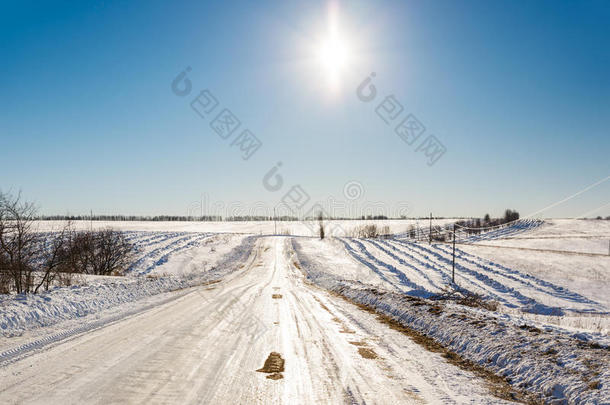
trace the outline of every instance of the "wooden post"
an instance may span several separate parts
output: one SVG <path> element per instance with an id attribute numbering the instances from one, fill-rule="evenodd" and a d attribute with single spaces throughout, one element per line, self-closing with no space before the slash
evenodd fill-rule
<path id="1" fill-rule="evenodd" d="M 432 238 L 432 213 L 430 213 L 429 234 L 429 244 L 431 244 Z"/>
<path id="2" fill-rule="evenodd" d="M 455 232 L 456 228 L 454 223 L 453 228 L 453 255 L 452 274 L 452 283 L 456 284 L 455 283 L 455 249 L 456 237 Z"/>

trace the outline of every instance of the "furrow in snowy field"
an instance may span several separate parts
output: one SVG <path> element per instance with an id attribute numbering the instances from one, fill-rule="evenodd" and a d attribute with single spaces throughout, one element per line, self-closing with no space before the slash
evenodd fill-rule
<path id="1" fill-rule="evenodd" d="M 570 291 L 508 267 L 496 265 L 492 262 L 466 253 L 456 248 L 456 268 L 458 263 L 461 268 L 466 268 L 476 273 L 482 274 L 510 288 L 524 296 L 533 299 L 537 303 L 526 305 L 525 312 L 553 315 L 561 315 L 562 311 L 557 309 L 581 312 L 598 313 L 605 313 L 606 308 L 600 304 L 583 296 Z M 432 254 L 448 267 L 451 265 L 452 255 L 449 247 L 433 243 L 432 247 L 417 246 L 421 249 Z M 574 304 L 582 304 L 574 308 Z"/>
<path id="2" fill-rule="evenodd" d="M 519 281 L 525 285 L 559 299 L 576 303 L 587 304 L 592 306 L 591 311 L 608 311 L 605 307 L 599 303 L 570 290 L 534 276 L 502 265 L 466 252 L 456 247 L 456 257 L 466 262 L 482 268 L 486 268 L 494 272 L 503 274 L 506 277 Z M 451 254 L 449 246 L 437 245 L 435 247 L 447 255 Z"/>
<path id="3" fill-rule="evenodd" d="M 393 281 L 389 280 L 384 272 L 380 271 L 376 266 L 366 260 L 358 253 L 354 249 L 345 239 L 341 239 L 342 244 L 343 243 L 346 250 L 350 255 L 352 257 L 359 262 L 371 270 L 376 274 L 383 280 L 389 284 L 400 290 L 400 286 L 397 286 Z"/>
<path id="4" fill-rule="evenodd" d="M 436 275 L 441 277 L 448 282 L 451 270 L 447 267 L 445 263 L 439 262 L 436 258 L 432 258 L 419 250 L 411 248 L 411 243 L 398 244 L 398 246 L 392 245 L 396 250 L 409 260 L 410 259 L 414 260 L 414 265 L 419 268 L 421 272 L 430 272 L 431 275 Z M 469 291 L 473 291 L 511 307 L 515 306 L 512 302 L 488 289 L 484 284 L 470 278 L 463 277 L 463 280 L 467 282 L 469 286 L 467 290 L 464 286 L 456 287 L 466 292 Z"/>
<path id="5" fill-rule="evenodd" d="M 407 292 L 412 295 L 423 296 L 431 296 L 433 293 L 413 281 L 403 272 L 398 269 L 394 266 L 386 263 L 380 260 L 369 252 L 361 242 L 355 239 L 342 239 L 347 247 L 351 242 L 357 247 L 362 255 L 356 255 L 354 249 L 348 248 L 348 250 L 356 259 L 382 276 L 383 279 L 389 282 L 400 290 L 404 290 L 406 286 L 411 289 Z M 394 278 L 396 282 L 389 280 Z"/>
<path id="6" fill-rule="evenodd" d="M 184 244 L 173 249 L 169 250 L 160 257 L 153 263 L 139 273 L 139 275 L 143 275 L 148 274 L 157 267 L 167 262 L 170 256 L 174 254 L 178 253 L 184 250 L 193 248 L 201 244 L 204 239 L 208 238 L 213 235 L 208 233 L 204 233 L 191 238 L 187 240 Z"/>
<path id="7" fill-rule="evenodd" d="M 135 232 L 136 234 L 129 239 L 138 248 L 143 248 L 154 245 L 168 239 L 179 235 L 183 235 L 185 233 L 171 232 Z"/>
<path id="8" fill-rule="evenodd" d="M 434 271 L 443 275 L 446 277 L 450 277 L 452 270 L 451 266 L 447 263 L 439 260 L 437 257 L 428 255 L 427 252 L 414 248 L 415 244 L 398 242 L 395 243 L 387 242 L 388 246 L 393 246 L 397 251 L 405 255 L 414 259 L 418 265 Z M 489 299 L 494 300 L 509 307 L 516 307 L 514 301 L 495 291 L 489 289 L 487 285 L 476 278 L 467 277 L 460 273 L 456 273 L 458 283 L 452 287 L 465 292 L 472 292 L 477 293 Z"/>
<path id="9" fill-rule="evenodd" d="M 172 244 L 176 239 L 188 234 L 183 232 L 163 232 L 157 237 L 153 237 L 149 239 L 146 239 L 141 243 L 137 240 L 133 242 L 137 253 L 139 256 L 130 267 L 127 271 L 128 273 L 133 271 L 137 268 L 142 267 L 142 264 L 156 255 L 159 255 L 164 250 L 166 246 Z M 155 247 L 155 246 L 160 245 L 162 246 Z"/>
<path id="10" fill-rule="evenodd" d="M 469 269 L 466 271 L 458 271 L 467 268 L 456 261 L 456 276 L 457 282 L 463 288 L 462 283 L 466 282 L 468 286 L 467 289 L 471 291 L 497 301 L 509 307 L 515 308 L 519 306 L 517 302 L 503 294 L 503 291 L 499 291 L 489 288 L 489 283 L 485 283 L 485 280 L 481 280 L 481 277 L 468 277 L 477 273 Z M 416 243 L 407 243 L 400 241 L 391 241 L 390 244 L 406 254 L 410 254 L 420 263 L 425 263 L 427 266 L 441 270 L 446 274 L 451 274 L 452 268 L 452 261 Z"/>
<path id="11" fill-rule="evenodd" d="M 391 259 L 387 261 L 394 261 L 405 267 L 407 267 L 409 274 L 414 273 L 420 278 L 423 285 L 432 292 L 441 292 L 444 286 L 450 282 L 450 276 L 444 272 L 437 272 L 435 267 L 425 263 L 417 263 L 417 261 L 412 255 L 408 260 L 404 260 L 395 253 L 399 251 L 395 247 L 384 243 L 384 241 L 378 242 L 371 240 L 367 240 L 362 242 L 372 247 L 371 252 L 374 256 L 383 258 L 384 256 Z M 419 268 L 423 266 L 423 270 Z M 439 275 L 441 277 L 433 277 Z"/>
<path id="12" fill-rule="evenodd" d="M 176 249 L 182 245 L 188 245 L 190 241 L 196 238 L 200 235 L 209 236 L 209 234 L 187 233 L 183 233 L 175 236 L 168 236 L 168 238 L 160 240 L 153 244 L 153 247 L 163 242 L 170 241 L 168 243 L 149 251 L 132 264 L 128 270 L 128 272 L 135 273 L 139 275 L 143 275 L 148 273 L 156 267 L 156 262 L 166 254 L 176 250 Z"/>
<path id="13" fill-rule="evenodd" d="M 457 273 L 472 282 L 476 280 L 480 287 L 484 288 L 484 295 L 492 296 L 506 306 L 514 308 L 521 308 L 523 311 L 542 314 L 555 315 L 560 315 L 562 312 L 561 308 L 549 306 L 523 294 L 518 290 L 505 283 L 504 280 L 498 280 L 498 274 L 486 274 L 466 264 L 456 261 L 455 267 Z M 425 247 L 420 244 L 412 243 L 408 243 L 397 241 L 396 243 L 412 250 L 418 250 L 434 258 L 438 263 L 448 267 L 452 266 L 452 260 L 445 256 L 435 249 Z"/>

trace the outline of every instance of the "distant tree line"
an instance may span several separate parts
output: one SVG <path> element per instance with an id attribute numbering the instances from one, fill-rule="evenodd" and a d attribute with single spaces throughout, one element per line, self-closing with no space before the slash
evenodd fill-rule
<path id="1" fill-rule="evenodd" d="M 213 215 L 199 216 L 176 216 L 166 215 L 148 216 L 126 215 L 117 214 L 119 215 L 41 215 L 36 218 L 39 220 L 49 220 L 58 221 L 62 220 L 79 221 L 168 221 L 193 221 L 206 222 L 215 221 L 219 222 L 250 221 L 297 221 L 302 220 L 298 217 L 285 215 L 275 217 L 271 216 L 232 216 L 226 217 Z M 397 218 L 390 218 L 384 215 L 365 215 L 351 218 L 343 217 L 328 217 L 327 220 L 383 220 L 396 219 L 404 220 L 411 219 L 404 216 Z M 317 220 L 317 216 L 315 217 L 310 216 L 302 219 L 307 220 Z"/>
<path id="2" fill-rule="evenodd" d="M 43 215 L 36 218 L 40 220 L 58 220 L 81 221 L 89 220 L 100 221 L 221 221 L 223 220 L 221 216 L 172 216 L 168 215 L 150 216 L 120 215 Z"/>
<path id="3" fill-rule="evenodd" d="M 466 220 L 455 221 L 457 225 L 464 227 L 477 229 L 478 228 L 485 228 L 497 226 L 516 221 L 520 218 L 520 214 L 516 210 L 506 209 L 503 218 L 491 218 L 489 214 L 485 214 L 484 218 L 473 218 Z"/>

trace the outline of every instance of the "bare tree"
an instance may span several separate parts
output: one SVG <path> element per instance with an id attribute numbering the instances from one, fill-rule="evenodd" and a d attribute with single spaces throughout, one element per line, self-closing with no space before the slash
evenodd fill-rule
<path id="1" fill-rule="evenodd" d="M 32 228 L 36 213 L 34 205 L 26 202 L 21 202 L 21 195 L 14 196 L 0 192 L 0 261 L 13 283 L 16 293 L 25 293 L 30 292 L 33 286 L 36 254 L 37 237 Z"/>
<path id="2" fill-rule="evenodd" d="M 42 286 L 47 291 L 51 284 L 61 275 L 62 271 L 66 271 L 66 264 L 69 259 L 69 241 L 73 233 L 71 221 L 68 221 L 59 233 L 47 238 L 42 238 L 40 244 L 41 250 L 40 267 L 39 271 L 41 276 L 33 292 L 37 294 Z"/>
<path id="3" fill-rule="evenodd" d="M 128 242 L 122 232 L 117 231 L 110 229 L 96 232 L 93 237 L 94 244 L 93 245 L 94 249 L 92 257 L 92 274 L 105 275 L 122 274 L 129 263 L 133 252 L 133 245 Z"/>
<path id="4" fill-rule="evenodd" d="M 320 239 L 324 239 L 325 235 L 325 231 L 323 221 L 323 215 L 321 211 L 318 216 L 319 224 L 319 235 Z"/>
<path id="5" fill-rule="evenodd" d="M 0 254 L 0 294 L 6 294 L 10 293 L 11 289 L 11 284 L 12 280 L 10 272 L 8 268 L 8 264 L 5 261 L 4 255 Z"/>
<path id="6" fill-rule="evenodd" d="M 380 233 L 380 237 L 386 239 L 391 238 L 392 234 L 391 233 L 390 227 L 388 225 L 384 225 L 381 229 Z"/>

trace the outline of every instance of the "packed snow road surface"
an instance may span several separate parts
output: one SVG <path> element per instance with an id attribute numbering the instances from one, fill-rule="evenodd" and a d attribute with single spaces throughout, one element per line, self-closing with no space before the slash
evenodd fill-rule
<path id="1" fill-rule="evenodd" d="M 176 292 L 182 296 L 103 327 L 48 346 L 0 369 L 0 403 L 80 404 L 85 403 L 195 403 L 199 404 L 250 403 L 320 404 L 325 403 L 374 403 L 387 404 L 410 403 L 502 403 L 499 399 L 490 395 L 483 382 L 468 372 L 447 363 L 440 354 L 427 351 L 404 335 L 379 322 L 373 315 L 306 282 L 301 272 L 289 259 L 291 252 L 290 239 L 282 237 L 258 238 L 250 256 L 238 269 L 219 282 Z"/>

